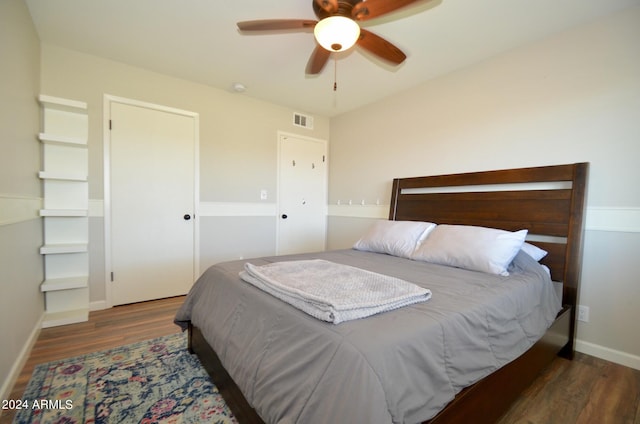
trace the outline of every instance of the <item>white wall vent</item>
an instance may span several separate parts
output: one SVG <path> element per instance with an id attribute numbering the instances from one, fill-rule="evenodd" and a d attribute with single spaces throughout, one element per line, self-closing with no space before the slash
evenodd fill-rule
<path id="1" fill-rule="evenodd" d="M 295 126 L 302 127 L 308 129 L 313 129 L 313 117 L 311 116 L 305 115 L 300 113 L 294 112 L 293 117 L 293 125 Z"/>

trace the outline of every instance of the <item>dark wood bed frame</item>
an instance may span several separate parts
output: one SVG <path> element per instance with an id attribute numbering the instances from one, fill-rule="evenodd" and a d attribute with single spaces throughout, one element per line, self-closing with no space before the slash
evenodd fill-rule
<path id="1" fill-rule="evenodd" d="M 588 163 L 571 164 L 411 178 L 394 179 L 389 219 L 483 226 L 514 231 L 526 228 L 541 241 L 528 241 L 550 252 L 541 262 L 550 268 L 553 280 L 563 282 L 563 308 L 550 328 L 540 340 L 520 357 L 458 394 L 455 399 L 428 423 L 433 424 L 458 423 L 495 423 L 522 392 L 557 355 L 573 359 L 576 325 L 576 310 L 580 279 Z M 189 349 L 197 355 L 240 423 L 263 423 L 221 364 L 218 357 L 196 326 L 189 326 Z M 524 187 L 520 184 L 543 183 L 543 188 Z M 505 184 L 513 184 L 512 188 L 504 189 Z M 496 192 L 495 185 L 503 186 Z"/>

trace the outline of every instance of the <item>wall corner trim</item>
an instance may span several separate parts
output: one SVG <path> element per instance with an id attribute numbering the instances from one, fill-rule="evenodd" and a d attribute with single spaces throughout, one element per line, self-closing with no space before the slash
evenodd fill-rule
<path id="1" fill-rule="evenodd" d="M 586 215 L 585 229 L 592 231 L 634 232 L 635 233 L 640 232 L 640 208 L 628 207 L 588 207 Z"/>
<path id="2" fill-rule="evenodd" d="M 277 207 L 276 203 L 237 202 L 200 202 L 199 209 L 200 216 L 209 217 L 218 217 L 231 216 L 235 217 L 264 216 L 275 217 L 277 213 Z"/>
<path id="3" fill-rule="evenodd" d="M 34 197 L 22 196 L 4 193 L 0 193 L 0 226 L 13 224 L 34 219 L 40 219 L 39 211 L 43 206 L 43 199 L 40 197 Z"/>

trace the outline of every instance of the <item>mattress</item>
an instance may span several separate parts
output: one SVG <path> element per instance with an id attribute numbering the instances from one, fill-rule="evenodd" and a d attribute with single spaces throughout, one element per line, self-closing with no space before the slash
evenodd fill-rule
<path id="1" fill-rule="evenodd" d="M 184 330 L 190 321 L 198 327 L 248 401 L 266 423 L 326 423 L 349 422 L 385 423 L 413 423 L 431 419 L 460 391 L 521 355 L 541 337 L 554 320 L 562 305 L 547 272 L 529 256 L 521 252 L 515 258 L 506 277 L 415 261 L 382 254 L 352 250 L 341 250 L 310 254 L 272 257 L 222 263 L 209 268 L 195 284 L 174 319 Z M 365 318 L 336 324 L 318 320 L 241 280 L 238 276 L 246 261 L 258 266 L 282 260 L 321 259 L 353 266 L 402 279 L 431 290 L 431 300 Z"/>

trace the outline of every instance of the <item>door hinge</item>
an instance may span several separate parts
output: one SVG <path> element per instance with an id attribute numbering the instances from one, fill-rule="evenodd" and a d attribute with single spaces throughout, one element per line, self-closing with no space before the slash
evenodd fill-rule
<path id="1" fill-rule="evenodd" d="M 109 120 L 109 130 L 112 130 L 112 120 Z"/>
<path id="2" fill-rule="evenodd" d="M 112 283 L 114 280 L 114 272 L 111 272 L 110 275 L 110 279 Z"/>
<path id="3" fill-rule="evenodd" d="M 322 161 L 324 164 L 325 160 L 325 155 L 323 155 L 322 157 Z"/>

